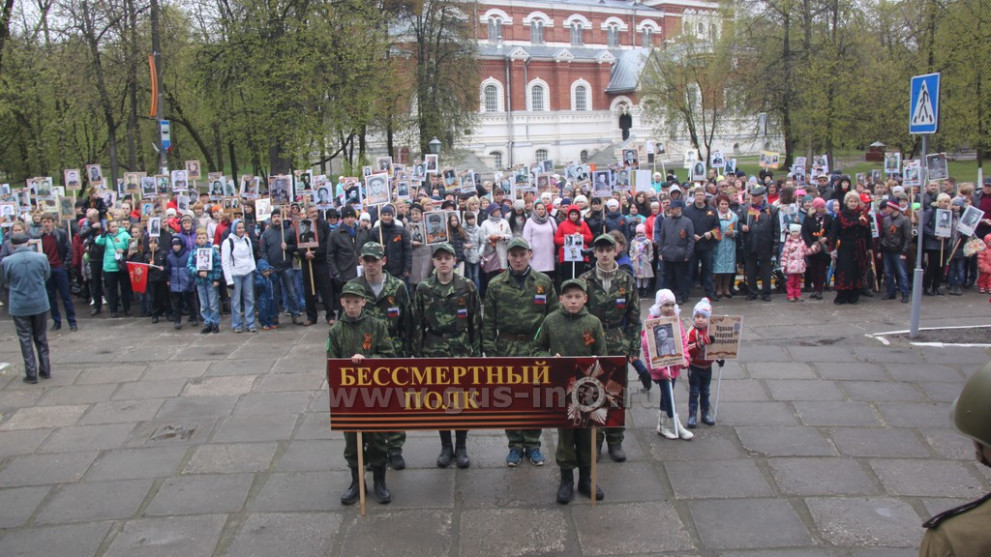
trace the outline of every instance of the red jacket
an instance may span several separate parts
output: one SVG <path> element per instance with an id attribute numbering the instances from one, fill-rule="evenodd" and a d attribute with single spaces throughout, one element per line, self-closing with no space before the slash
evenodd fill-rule
<path id="1" fill-rule="evenodd" d="M 584 249 L 592 245 L 593 239 L 592 233 L 586 223 L 580 219 L 577 225 L 569 219 L 567 219 L 559 224 L 555 233 L 555 244 L 558 248 L 558 262 L 564 263 L 564 237 L 568 235 L 581 234 L 583 238 Z M 587 262 L 589 258 L 586 257 L 582 259 Z"/>
<path id="2" fill-rule="evenodd" d="M 693 326 L 689 330 L 687 337 L 688 352 L 690 359 L 690 365 L 697 368 L 706 369 L 711 368 L 713 360 L 707 360 L 702 358 L 704 351 L 704 347 L 712 342 L 707 330 L 700 330 Z"/>

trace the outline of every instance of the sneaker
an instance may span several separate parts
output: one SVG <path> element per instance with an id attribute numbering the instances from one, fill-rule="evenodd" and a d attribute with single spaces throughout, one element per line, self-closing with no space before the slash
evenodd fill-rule
<path id="1" fill-rule="evenodd" d="M 200 333 L 203 334 L 208 334 L 212 332 L 213 328 L 213 326 L 209 324 L 208 324 L 203 327 L 203 328 Z"/>
<path id="2" fill-rule="evenodd" d="M 217 334 L 219 334 L 220 330 L 219 328 L 219 324 L 213 324 L 212 327 L 212 333 Z"/>
<path id="3" fill-rule="evenodd" d="M 533 447 L 526 450 L 527 457 L 532 465 L 539 466 L 543 466 L 546 460 L 539 447 Z"/>
<path id="4" fill-rule="evenodd" d="M 238 328 L 234 328 L 233 331 L 236 334 L 240 334 L 244 332 L 244 329 L 241 327 L 236 327 Z"/>
<path id="5" fill-rule="evenodd" d="M 257 333 L 259 332 L 257 328 L 255 327 L 251 327 L 248 329 L 250 333 Z"/>
<path id="6" fill-rule="evenodd" d="M 266 331 L 267 331 L 271 329 L 271 327 L 267 325 L 265 325 L 261 328 Z"/>
<path id="7" fill-rule="evenodd" d="M 522 461 L 524 454 L 523 448 L 517 447 L 512 447 L 509 452 L 506 458 L 506 462 L 507 466 L 511 467 L 515 467 L 519 465 Z"/>

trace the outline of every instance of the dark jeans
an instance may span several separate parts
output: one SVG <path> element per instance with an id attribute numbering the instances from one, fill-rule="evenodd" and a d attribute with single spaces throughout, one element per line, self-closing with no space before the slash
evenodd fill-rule
<path id="1" fill-rule="evenodd" d="M 695 250 L 689 263 L 692 275 L 692 286 L 694 286 L 696 279 L 700 280 L 702 286 L 708 297 L 713 298 L 715 295 L 713 280 L 714 250 L 709 250 L 701 251 Z"/>
<path id="2" fill-rule="evenodd" d="M 318 322 L 318 303 L 317 296 L 313 291 L 311 284 L 315 286 L 322 300 L 328 321 L 334 318 L 334 307 L 333 288 L 329 273 L 329 269 L 326 263 L 312 263 L 312 267 L 309 261 L 304 260 L 302 264 L 303 276 L 303 286 L 306 305 L 307 320 L 313 323 Z M 313 284 L 310 277 L 311 268 L 313 276 Z"/>
<path id="3" fill-rule="evenodd" d="M 689 415 L 694 415 L 696 410 L 700 404 L 703 415 L 708 413 L 710 406 L 710 387 L 712 375 L 712 368 L 704 369 L 693 366 L 689 366 L 689 384 L 690 388 L 689 401 Z"/>
<path id="4" fill-rule="evenodd" d="M 76 325 L 76 318 L 74 306 L 71 298 L 70 283 L 67 271 L 64 267 L 51 268 L 51 275 L 46 283 L 46 289 L 47 289 L 53 323 L 57 325 L 61 325 L 61 317 L 59 312 L 56 294 L 61 298 L 63 304 L 68 322 L 72 325 Z"/>
<path id="5" fill-rule="evenodd" d="M 761 295 L 768 296 L 771 294 L 771 275 L 772 269 L 771 254 L 747 253 L 745 259 L 745 270 L 747 282 L 750 291 L 750 295 L 754 296 L 758 294 L 757 285 L 757 279 L 760 278 L 762 285 Z"/>
<path id="6" fill-rule="evenodd" d="M 104 272 L 104 277 L 106 284 L 108 303 L 111 313 L 117 313 L 119 307 L 122 307 L 124 313 L 129 313 L 132 295 L 130 279 L 126 269 L 113 272 Z"/>
<path id="7" fill-rule="evenodd" d="M 183 312 L 189 315 L 192 320 L 196 320 L 197 316 L 197 311 L 194 299 L 195 291 L 178 292 L 170 292 L 170 296 L 173 309 L 173 320 L 177 323 L 181 322 Z"/>
<path id="8" fill-rule="evenodd" d="M 275 300 L 283 300 L 281 295 L 283 286 L 287 294 L 285 298 L 286 305 L 283 309 L 288 310 L 293 317 L 298 317 L 300 314 L 300 309 L 298 303 L 298 296 L 296 291 L 295 276 L 295 271 L 291 266 L 281 270 L 277 270 L 270 275 L 273 288 L 273 304 Z"/>
<path id="9" fill-rule="evenodd" d="M 91 297 L 94 302 L 94 309 L 98 311 L 102 310 L 103 298 L 103 282 L 102 259 L 95 261 L 90 261 L 90 265 L 91 277 L 88 283 L 89 292 Z"/>
<path id="10" fill-rule="evenodd" d="M 25 366 L 25 374 L 27 378 L 37 379 L 39 372 L 42 377 L 49 377 L 51 372 L 46 331 L 47 319 L 47 312 L 28 316 L 13 316 L 15 326 Z M 35 354 L 35 349 L 37 349 L 37 360 Z"/>
<path id="11" fill-rule="evenodd" d="M 898 289 L 903 296 L 907 296 L 909 292 L 907 269 L 905 260 L 901 259 L 901 253 L 897 252 L 882 252 L 882 256 L 885 278 L 886 292 L 889 297 L 894 297 L 896 289 L 896 280 Z"/>
<path id="12" fill-rule="evenodd" d="M 690 273 L 689 262 L 685 261 L 680 261 L 664 260 L 664 287 L 670 289 L 675 295 L 679 303 L 687 299 L 690 291 Z M 711 272 L 710 275 L 710 283 L 709 287 L 711 288 Z"/>

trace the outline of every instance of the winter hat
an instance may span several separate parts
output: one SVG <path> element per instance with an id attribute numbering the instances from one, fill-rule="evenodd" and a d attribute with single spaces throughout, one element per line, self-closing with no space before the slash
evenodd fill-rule
<path id="1" fill-rule="evenodd" d="M 901 206 L 897 203 L 893 201 L 888 201 L 886 205 L 888 207 L 894 210 L 901 212 L 902 210 Z"/>
<path id="2" fill-rule="evenodd" d="M 489 203 L 485 208 L 485 214 L 491 217 L 495 211 L 502 211 L 502 207 L 501 207 L 496 203 Z"/>
<path id="3" fill-rule="evenodd" d="M 390 215 L 394 215 L 395 211 L 391 205 L 386 205 L 379 210 L 380 215 L 388 214 Z"/>
<path id="4" fill-rule="evenodd" d="M 579 195 L 574 198 L 573 204 L 577 204 L 582 203 L 588 204 L 588 200 L 586 196 L 584 195 Z"/>
<path id="5" fill-rule="evenodd" d="M 636 234 L 642 233 L 646 234 L 646 228 L 645 224 L 638 224 L 635 229 Z"/>
<path id="6" fill-rule="evenodd" d="M 789 232 L 791 233 L 796 232 L 800 233 L 801 231 L 801 226 L 800 224 L 792 223 L 793 224 L 789 224 Z"/>
<path id="7" fill-rule="evenodd" d="M 171 245 L 173 246 L 177 246 L 184 247 L 185 245 L 183 239 L 178 236 L 173 236 L 171 241 Z"/>
<path id="8" fill-rule="evenodd" d="M 166 211 L 166 216 L 169 217 L 175 217 L 177 213 L 176 209 L 169 207 Z"/>
<path id="9" fill-rule="evenodd" d="M 606 202 L 606 206 L 611 209 L 615 209 L 619 208 L 619 201 L 613 198 L 614 199 L 610 199 Z"/>
<path id="10" fill-rule="evenodd" d="M 525 201 L 521 199 L 517 199 L 513 201 L 513 208 L 516 210 L 521 210 L 525 208 Z"/>
<path id="11" fill-rule="evenodd" d="M 707 297 L 703 297 L 695 306 L 693 312 L 693 317 L 696 315 L 703 315 L 708 319 L 711 315 L 712 309 L 710 301 Z"/>
<path id="12" fill-rule="evenodd" d="M 826 202 L 823 198 L 819 197 L 818 198 L 814 198 L 812 201 L 812 207 L 816 209 L 825 208 L 826 204 Z"/>
<path id="13" fill-rule="evenodd" d="M 670 208 L 680 208 L 684 209 L 686 205 L 685 206 L 685 202 L 681 199 L 672 199 L 669 205 Z"/>
<path id="14" fill-rule="evenodd" d="M 262 272 L 273 269 L 266 259 L 262 258 L 257 261 L 257 271 Z"/>
<path id="15" fill-rule="evenodd" d="M 366 212 L 362 212 L 359 218 L 359 221 L 367 221 L 371 222 L 371 218 L 370 214 Z"/>
<path id="16" fill-rule="evenodd" d="M 811 202 L 815 199 L 810 195 L 803 195 L 801 198 L 802 205 L 803 204 L 807 202 Z"/>
<path id="17" fill-rule="evenodd" d="M 655 296 L 655 304 L 649 308 L 649 317 L 657 317 L 661 316 L 661 306 L 666 303 L 674 303 L 674 311 L 675 315 L 680 315 L 680 308 L 677 304 L 675 294 L 669 289 L 660 289 Z"/>

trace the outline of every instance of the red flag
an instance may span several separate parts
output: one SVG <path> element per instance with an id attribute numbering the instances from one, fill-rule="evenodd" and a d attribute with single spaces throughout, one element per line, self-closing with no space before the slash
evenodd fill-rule
<path id="1" fill-rule="evenodd" d="M 133 292 L 140 293 L 146 293 L 147 279 L 148 265 L 143 263 L 127 262 L 128 270 Z"/>

